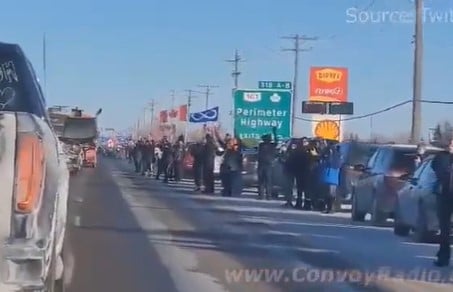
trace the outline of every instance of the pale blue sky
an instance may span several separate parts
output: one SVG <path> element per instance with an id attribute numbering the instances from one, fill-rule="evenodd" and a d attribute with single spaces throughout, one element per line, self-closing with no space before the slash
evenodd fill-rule
<path id="1" fill-rule="evenodd" d="M 78 105 L 95 111 L 101 105 L 104 109 L 101 121 L 103 126 L 121 129 L 133 125 L 144 103 L 155 97 L 161 109 L 171 106 L 170 89 L 176 89 L 179 103 L 185 102 L 183 89 L 196 89 L 197 84 L 214 84 L 219 86 L 211 100 L 211 105 L 221 105 L 224 123 L 228 123 L 227 113 L 231 108 L 231 66 L 223 60 L 233 57 L 234 49 L 238 48 L 247 62 L 241 65 L 243 74 L 240 80 L 241 87 L 254 88 L 259 80 L 293 80 L 292 55 L 279 49 L 292 46 L 290 41 L 280 39 L 281 36 L 297 33 L 321 37 L 319 41 L 309 44 L 314 50 L 301 56 L 298 105 L 307 94 L 308 73 L 309 66 L 344 66 L 350 69 L 350 100 L 355 102 L 356 114 L 368 113 L 410 98 L 412 77 L 412 51 L 411 38 L 414 26 L 410 23 L 348 23 L 347 9 L 352 7 L 367 8 L 372 0 L 231 0 L 227 1 L 197 0 L 132 0 L 126 1 L 100 0 L 58 1 L 45 0 L 35 1 L 15 0 L 2 3 L 2 23 L 0 27 L 1 41 L 20 43 L 42 77 L 42 36 L 45 31 L 48 39 L 48 103 Z M 424 99 L 453 100 L 452 86 L 453 82 L 453 16 L 441 23 L 427 20 L 425 30 Z M 409 105 L 373 119 L 374 132 L 404 132 L 409 130 Z M 447 119 L 453 110 L 453 106 L 425 105 L 423 125 L 425 130 L 439 120 Z M 376 0 L 366 13 L 382 11 L 411 11 L 413 5 L 410 0 Z M 426 6 L 440 12 L 449 13 L 453 6 L 453 0 L 427 0 Z M 370 134 L 370 119 L 346 123 L 347 130 L 357 131 L 365 136 Z M 309 122 L 297 122 L 298 133 L 309 130 Z M 201 111 L 205 99 L 199 98 L 193 108 Z"/>

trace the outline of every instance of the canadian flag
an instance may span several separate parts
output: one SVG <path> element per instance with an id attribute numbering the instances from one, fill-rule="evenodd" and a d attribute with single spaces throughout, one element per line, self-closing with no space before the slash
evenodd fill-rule
<path id="1" fill-rule="evenodd" d="M 176 109 L 172 109 L 169 113 L 169 117 L 172 119 L 177 118 L 178 114 L 178 111 Z"/>
<path id="2" fill-rule="evenodd" d="M 177 108 L 170 111 L 169 111 L 168 115 L 170 119 L 176 119 L 180 121 L 187 121 L 188 108 L 187 105 L 182 105 Z"/>
<path id="3" fill-rule="evenodd" d="M 163 123 L 167 123 L 168 121 L 168 114 L 167 110 L 164 110 L 160 111 L 160 122 Z"/>
<path id="4" fill-rule="evenodd" d="M 179 120 L 182 121 L 187 121 L 188 110 L 188 106 L 186 105 L 181 105 L 179 108 Z"/>

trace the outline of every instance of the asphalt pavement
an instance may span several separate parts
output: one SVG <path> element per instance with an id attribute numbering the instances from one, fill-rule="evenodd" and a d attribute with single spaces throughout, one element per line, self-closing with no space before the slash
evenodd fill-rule
<path id="1" fill-rule="evenodd" d="M 69 222 L 65 253 L 65 279 L 69 292 L 132 292 L 255 291 L 259 292 L 298 291 L 453 291 L 453 268 L 433 268 L 432 263 L 437 246 L 429 244 L 419 244 L 395 236 L 390 227 L 373 227 L 366 223 L 351 223 L 348 213 L 329 214 L 285 209 L 280 201 L 258 201 L 253 190 L 246 190 L 241 198 L 226 198 L 192 193 L 191 181 L 167 184 L 133 173 L 131 165 L 124 161 L 103 158 L 96 169 L 85 169 L 72 179 L 70 186 Z"/>

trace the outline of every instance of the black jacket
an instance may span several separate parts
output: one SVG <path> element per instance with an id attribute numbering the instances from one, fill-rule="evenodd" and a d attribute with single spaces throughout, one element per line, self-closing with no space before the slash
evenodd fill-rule
<path id="1" fill-rule="evenodd" d="M 258 149 L 258 165 L 261 166 L 267 166 L 271 165 L 273 161 L 276 156 L 276 147 L 275 143 L 269 142 L 263 142 L 259 144 Z"/>
<path id="2" fill-rule="evenodd" d="M 174 147 L 173 152 L 174 150 L 174 157 L 175 161 L 179 161 L 178 162 L 183 160 L 185 151 L 184 150 L 184 146 L 182 145 L 176 144 Z"/>
<path id="3" fill-rule="evenodd" d="M 203 144 L 199 143 L 194 143 L 196 144 L 191 145 L 189 151 L 194 160 L 194 164 L 198 165 L 202 164 L 203 160 L 203 156 L 204 148 Z"/>
<path id="4" fill-rule="evenodd" d="M 220 143 L 222 147 L 226 149 L 221 167 L 222 171 L 242 171 L 243 167 L 242 142 L 238 139 L 237 138 L 238 144 L 238 145 L 237 149 L 232 149 L 228 148 L 226 144 L 227 144 L 226 141 L 222 141 L 221 139 L 218 139 L 219 145 Z"/>
<path id="5" fill-rule="evenodd" d="M 217 146 L 214 139 L 213 138 L 209 138 L 204 145 L 203 150 L 203 161 L 204 165 L 213 167 L 215 159 L 217 148 Z"/>
<path id="6" fill-rule="evenodd" d="M 453 155 L 446 151 L 438 153 L 433 160 L 431 166 L 436 175 L 437 179 L 437 183 L 436 188 L 434 192 L 441 195 L 446 195 L 453 196 Z"/>

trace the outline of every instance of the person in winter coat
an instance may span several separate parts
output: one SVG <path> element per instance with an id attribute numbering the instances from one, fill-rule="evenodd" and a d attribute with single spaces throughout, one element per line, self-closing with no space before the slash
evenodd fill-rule
<path id="1" fill-rule="evenodd" d="M 225 142 L 225 141 L 221 139 L 217 131 L 215 131 L 216 138 L 217 138 L 219 143 L 225 150 L 225 151 L 221 168 L 222 169 L 221 173 L 223 184 L 222 196 L 240 196 L 242 193 L 242 181 L 243 159 L 241 141 L 236 138 L 231 138 Z"/>
<path id="2" fill-rule="evenodd" d="M 135 146 L 134 153 L 134 162 L 135 170 L 138 174 L 139 173 L 141 172 L 142 160 L 143 158 L 144 144 L 143 140 L 140 138 L 137 142 Z"/>
<path id="3" fill-rule="evenodd" d="M 292 207 L 294 182 L 296 184 L 297 194 L 296 202 L 294 207 L 301 210 L 304 206 L 304 198 L 305 196 L 306 208 L 311 208 L 311 203 L 307 197 L 309 172 L 310 166 L 310 156 L 307 142 L 305 137 L 301 139 L 294 139 L 291 143 L 286 155 L 287 156 L 284 165 L 284 172 L 287 179 L 287 183 L 285 193 L 286 201 L 286 205 Z"/>
<path id="4" fill-rule="evenodd" d="M 435 186 L 434 193 L 436 194 L 437 204 L 437 211 L 440 230 L 440 243 L 436 261 L 433 263 L 437 266 L 441 267 L 448 266 L 451 258 L 450 237 L 450 232 L 452 227 L 451 220 L 453 212 L 453 138 L 446 146 L 444 151 L 437 154 L 433 160 L 431 166 L 437 177 L 437 182 Z"/>
<path id="5" fill-rule="evenodd" d="M 177 181 L 181 181 L 183 173 L 183 160 L 185 151 L 184 146 L 184 137 L 180 136 L 174 147 L 173 151 L 174 155 L 173 171 L 174 175 L 174 180 Z"/>
<path id="6" fill-rule="evenodd" d="M 202 142 L 197 142 L 190 147 L 190 153 L 193 158 L 193 163 L 192 168 L 194 180 L 195 187 L 194 191 L 196 192 L 200 192 L 201 190 L 203 175 L 203 168 L 204 146 Z"/>
<path id="7" fill-rule="evenodd" d="M 263 199 L 265 193 L 266 201 L 270 199 L 272 195 L 273 185 L 273 163 L 276 156 L 276 146 L 278 142 L 276 134 L 276 129 L 274 126 L 273 131 L 273 135 L 274 141 L 272 141 L 272 135 L 268 134 L 262 136 L 262 141 L 258 147 L 258 198 Z"/>
<path id="8" fill-rule="evenodd" d="M 215 189 L 214 188 L 214 173 L 215 159 L 216 153 L 218 148 L 214 139 L 211 134 L 207 133 L 205 137 L 205 141 L 203 151 L 204 156 L 203 157 L 203 180 L 204 188 L 203 193 L 208 194 L 214 194 Z"/>
<path id="9" fill-rule="evenodd" d="M 325 208 L 324 211 L 326 213 L 330 213 L 335 210 L 333 210 L 334 203 L 337 198 L 337 187 L 339 184 L 339 178 L 341 163 L 340 146 L 338 145 L 331 144 L 326 147 L 322 157 L 322 180 L 323 184 Z"/>
<path id="10" fill-rule="evenodd" d="M 145 140 L 143 146 L 142 144 L 141 152 L 142 150 L 141 169 L 141 174 L 143 175 L 147 175 L 145 174 L 149 173 L 152 156 L 151 145 L 149 140 Z"/>

